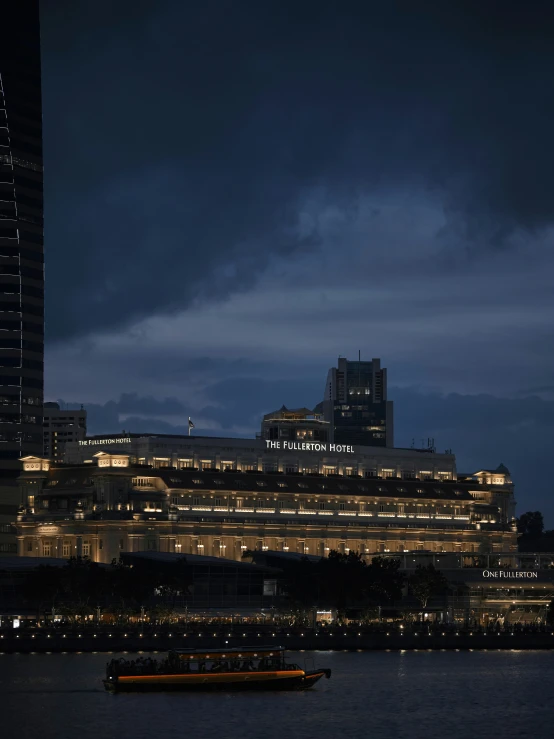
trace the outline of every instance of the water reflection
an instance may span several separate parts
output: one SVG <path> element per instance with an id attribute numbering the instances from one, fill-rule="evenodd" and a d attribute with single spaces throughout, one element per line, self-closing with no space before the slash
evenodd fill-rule
<path id="1" fill-rule="evenodd" d="M 67 737 L 116 739 L 151 739 L 153 733 L 181 736 L 185 733 L 203 739 L 243 739 L 281 739 L 298 735 L 306 739 L 336 739 L 340 737 L 370 737 L 374 739 L 445 739 L 465 739 L 472 736 L 500 735 L 505 739 L 531 735 L 542 738 L 552 735 L 549 706 L 554 669 L 554 653 L 517 651 L 477 652 L 337 652 L 290 654 L 292 661 L 306 660 L 333 669 L 333 677 L 307 693 L 213 694 L 130 694 L 110 695 L 103 690 L 101 679 L 109 655 L 3 655 L 0 659 L 0 688 L 3 697 L 2 734 L 45 739 L 63 739 Z"/>

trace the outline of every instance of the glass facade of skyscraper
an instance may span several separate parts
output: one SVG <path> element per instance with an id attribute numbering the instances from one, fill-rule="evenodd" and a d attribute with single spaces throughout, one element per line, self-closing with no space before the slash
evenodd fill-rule
<path id="1" fill-rule="evenodd" d="M 42 121 L 39 0 L 4 0 L 0 5 L 0 485 L 9 484 L 19 474 L 21 457 L 42 452 L 43 359 L 44 355 L 44 279 L 43 212 Z"/>

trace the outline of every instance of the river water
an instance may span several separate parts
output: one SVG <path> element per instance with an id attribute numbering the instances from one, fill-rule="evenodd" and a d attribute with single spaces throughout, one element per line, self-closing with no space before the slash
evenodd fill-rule
<path id="1" fill-rule="evenodd" d="M 110 654 L 0 655 L 1 736 L 23 739 L 144 739 L 151 738 L 222 739 L 351 739 L 463 739 L 532 737 L 548 739 L 554 735 L 551 703 L 554 683 L 554 652 L 505 651 L 439 652 L 318 652 L 290 653 L 291 660 L 310 669 L 314 666 L 330 667 L 333 672 L 331 680 L 321 680 L 313 690 L 299 693 L 179 694 L 107 694 L 100 683 Z"/>

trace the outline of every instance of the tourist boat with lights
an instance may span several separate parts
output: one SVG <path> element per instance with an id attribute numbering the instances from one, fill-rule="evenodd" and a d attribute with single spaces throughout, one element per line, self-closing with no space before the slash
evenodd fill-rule
<path id="1" fill-rule="evenodd" d="M 212 691 L 255 690 L 259 691 L 304 690 L 311 688 L 323 677 L 330 678 L 331 669 L 304 670 L 297 665 L 285 662 L 285 648 L 267 646 L 214 649 L 177 649 L 170 652 L 165 660 L 157 660 L 142 657 L 136 660 L 114 659 L 107 665 L 106 678 L 102 683 L 109 692 L 150 691 Z"/>

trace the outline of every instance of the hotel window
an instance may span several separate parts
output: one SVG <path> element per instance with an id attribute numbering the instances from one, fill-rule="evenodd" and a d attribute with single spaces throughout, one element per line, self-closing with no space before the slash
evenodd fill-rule
<path id="1" fill-rule="evenodd" d="M 48 557 L 52 556 L 51 555 L 51 543 L 49 542 L 43 542 L 43 556 Z"/>
<path id="2" fill-rule="evenodd" d="M 345 503 L 341 502 L 340 504 L 339 502 L 339 510 L 344 511 L 345 509 Z"/>
<path id="3" fill-rule="evenodd" d="M 242 508 L 243 506 L 244 499 L 242 498 L 236 498 L 235 505 L 236 508 Z"/>
<path id="4" fill-rule="evenodd" d="M 65 557 L 70 557 L 71 555 L 71 546 L 70 542 L 66 541 L 64 541 L 62 545 L 62 556 Z"/>
<path id="5" fill-rule="evenodd" d="M 258 471 L 258 469 L 257 465 L 253 464 L 244 464 L 242 467 L 243 471 L 249 471 L 247 472 L 254 471 Z"/>
<path id="6" fill-rule="evenodd" d="M 222 499 L 220 498 L 215 498 L 215 503 L 214 503 L 216 507 L 220 507 L 224 504 L 222 504 Z"/>
<path id="7" fill-rule="evenodd" d="M 193 460 L 191 459 L 179 459 L 178 462 L 178 468 L 181 469 L 189 469 L 193 467 Z"/>
<path id="8" fill-rule="evenodd" d="M 204 470 L 209 470 L 215 466 L 212 460 L 202 460 L 200 466 L 201 470 L 206 471 Z"/>
<path id="9" fill-rule="evenodd" d="M 391 469 L 382 469 L 382 477 L 385 478 L 392 478 L 394 475 L 395 477 L 395 471 Z"/>
<path id="10" fill-rule="evenodd" d="M 99 550 L 102 550 L 103 548 L 103 540 L 101 539 L 99 539 Z"/>
<path id="11" fill-rule="evenodd" d="M 287 465 L 285 468 L 285 473 L 288 474 L 297 474 L 298 472 L 298 465 Z"/>
<path id="12" fill-rule="evenodd" d="M 33 550 L 33 543 L 32 541 L 28 541 L 27 544 L 27 550 L 28 552 L 32 552 Z"/>
<path id="13" fill-rule="evenodd" d="M 314 474 L 318 474 L 320 469 L 316 466 L 312 467 L 307 467 L 303 468 L 303 473 L 307 475 Z"/>
<path id="14" fill-rule="evenodd" d="M 235 471 L 236 469 L 236 463 L 232 461 L 223 461 L 225 462 L 221 462 L 221 469 L 224 471 Z"/>
<path id="15" fill-rule="evenodd" d="M 278 508 L 281 509 L 285 508 L 285 501 L 278 501 Z"/>
<path id="16" fill-rule="evenodd" d="M 278 472 L 278 465 L 274 463 L 267 463 L 263 465 L 263 469 L 264 473 L 273 473 Z"/>
<path id="17" fill-rule="evenodd" d="M 345 470 L 345 474 L 348 475 L 356 475 L 358 474 L 357 469 L 356 467 L 346 467 Z"/>
<path id="18" fill-rule="evenodd" d="M 405 505 L 403 504 L 398 504 L 397 507 L 397 512 L 401 514 L 403 514 L 405 511 Z"/>
<path id="19" fill-rule="evenodd" d="M 84 543 L 83 541 L 82 552 L 83 556 L 86 557 L 90 556 L 90 542 L 86 541 Z"/>
<path id="20" fill-rule="evenodd" d="M 153 462 L 154 462 L 153 466 L 155 467 L 153 468 L 166 468 L 170 466 L 170 462 L 169 458 L 154 458 Z"/>
<path id="21" fill-rule="evenodd" d="M 319 510 L 325 510 L 325 504 L 324 502 L 321 502 L 318 504 Z"/>
<path id="22" fill-rule="evenodd" d="M 34 495 L 29 495 L 27 498 L 28 507 L 31 508 L 35 507 L 34 506 Z"/>
<path id="23" fill-rule="evenodd" d="M 192 500 L 192 504 L 196 506 L 200 505 L 200 497 L 196 496 L 194 496 Z"/>
<path id="24" fill-rule="evenodd" d="M 323 467 L 323 471 L 325 475 L 335 475 L 338 473 L 338 469 L 336 466 L 332 466 L 324 465 Z"/>
<path id="25" fill-rule="evenodd" d="M 173 505 L 177 505 L 179 502 L 179 496 L 172 496 L 171 501 Z"/>
<path id="26" fill-rule="evenodd" d="M 49 503 L 48 499 L 42 499 L 41 503 L 41 507 L 46 509 L 49 507 Z"/>
<path id="27" fill-rule="evenodd" d="M 385 512 L 385 505 L 383 504 L 379 504 L 379 512 Z"/>
<path id="28" fill-rule="evenodd" d="M 375 468 L 368 468 L 370 469 L 366 469 L 364 474 L 366 478 L 373 478 L 377 477 L 377 469 Z"/>

